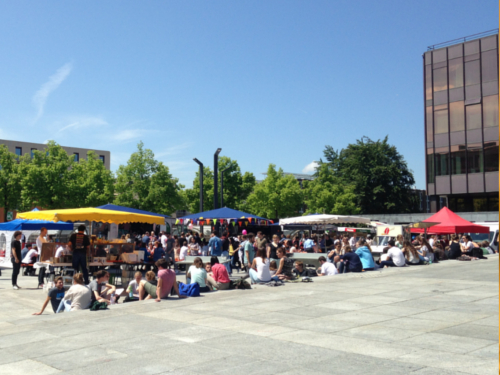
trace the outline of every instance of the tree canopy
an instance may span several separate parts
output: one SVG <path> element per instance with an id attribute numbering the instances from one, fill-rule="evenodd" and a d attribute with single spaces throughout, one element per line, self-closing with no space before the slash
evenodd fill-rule
<path id="1" fill-rule="evenodd" d="M 185 204 L 181 190 L 184 187 L 179 183 L 177 178 L 172 177 L 167 166 L 154 158 L 154 153 L 149 149 L 145 149 L 142 140 L 137 146 L 137 151 L 131 155 L 126 165 L 122 165 L 118 168 L 115 188 L 117 193 L 115 202 L 120 205 L 165 214 L 171 214 L 177 210 L 183 208 Z"/>
<path id="2" fill-rule="evenodd" d="M 223 191 L 224 189 L 224 206 L 235 209 L 241 209 L 252 190 L 255 184 L 255 178 L 253 174 L 248 172 L 242 173 L 237 161 L 225 156 L 221 156 L 218 161 L 218 166 L 219 206 L 220 204 L 220 194 L 221 180 L 222 176 L 221 171 L 225 170 L 223 178 L 224 178 Z M 214 197 L 213 170 L 208 167 L 204 166 L 203 185 L 204 211 L 210 210 L 214 208 Z M 190 212 L 199 212 L 199 197 L 200 193 L 199 186 L 199 171 L 197 171 L 193 184 L 193 188 L 185 190 L 186 199 Z"/>
<path id="3" fill-rule="evenodd" d="M 285 175 L 280 167 L 277 171 L 275 165 L 270 164 L 267 173 L 267 177 L 261 182 L 255 185 L 253 192 L 249 195 L 246 203 L 243 207 L 248 211 L 256 215 L 268 218 L 282 218 L 297 215 L 303 204 L 303 192 L 298 181 L 291 175 Z"/>
<path id="4" fill-rule="evenodd" d="M 315 213 L 346 215 L 358 214 L 361 210 L 357 205 L 356 196 L 354 192 L 354 186 L 343 183 L 341 179 L 335 176 L 332 170 L 325 163 L 321 163 L 317 169 L 316 175 L 316 179 L 309 181 L 304 181 L 304 202 L 307 207 L 306 214 Z"/>
<path id="5" fill-rule="evenodd" d="M 412 191 L 415 181 L 412 173 L 403 157 L 397 150 L 395 146 L 389 144 L 387 135 L 383 140 L 372 141 L 369 137 L 364 137 L 353 144 L 349 144 L 347 148 L 337 151 L 330 146 L 326 146 L 324 153 L 326 164 L 334 176 L 345 184 L 353 185 L 353 191 L 356 197 L 356 204 L 362 214 L 383 213 L 394 213 L 411 212 L 416 209 L 417 197 Z"/>
<path id="6" fill-rule="evenodd" d="M 8 211 L 18 208 L 21 198 L 21 175 L 19 172 L 19 166 L 17 158 L 15 154 L 11 153 L 5 145 L 0 145 L 0 206 L 4 208 L 4 221 L 6 221 Z"/>

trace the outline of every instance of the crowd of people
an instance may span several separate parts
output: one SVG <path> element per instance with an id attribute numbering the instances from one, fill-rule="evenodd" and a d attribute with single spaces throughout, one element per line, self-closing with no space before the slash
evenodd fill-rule
<path id="1" fill-rule="evenodd" d="M 123 302 L 139 301 L 149 299 L 159 301 L 173 295 L 184 298 L 179 288 L 176 276 L 179 268 L 176 262 L 183 261 L 187 255 L 196 257 L 190 267 L 185 270 L 188 284 L 197 284 L 200 293 L 230 289 L 232 271 L 247 273 L 242 278 L 249 278 L 252 284 L 309 281 L 311 277 L 336 275 L 344 273 L 373 271 L 379 268 L 426 265 L 449 259 L 457 259 L 464 257 L 480 258 L 495 251 L 487 241 L 477 244 L 467 235 L 460 236 L 454 235 L 449 240 L 435 236 L 426 239 L 422 236 L 417 236 L 411 241 L 400 236 L 389 240 L 380 257 L 374 257 L 371 247 L 372 241 L 371 236 L 357 238 L 353 236 L 324 234 L 321 238 L 304 234 L 301 238 L 297 236 L 273 235 L 270 239 L 261 232 L 256 234 L 244 232 L 240 235 L 231 236 L 225 231 L 220 238 L 216 232 L 212 232 L 208 241 L 195 232 L 189 232 L 174 236 L 162 231 L 159 236 L 147 232 L 141 236 L 124 238 L 127 242 L 136 241 L 136 250 L 144 250 L 144 259 L 149 259 L 154 266 L 137 271 L 124 292 L 116 296 L 116 287 L 108 283 L 110 274 L 102 269 L 94 274 L 95 279 L 90 282 L 84 268 L 73 276 L 73 284 L 65 294 L 61 277 L 57 277 L 38 315 L 42 313 L 50 302 L 54 312 L 71 311 L 89 308 L 100 309 L 117 302 L 123 297 Z M 16 268 L 23 258 L 37 256 L 30 247 L 23 257 L 20 242 L 21 232 L 16 232 L 13 244 L 13 262 Z M 320 267 L 314 268 L 293 257 L 290 253 L 323 253 L 317 258 Z M 89 241 L 80 230 L 67 246 L 77 249 L 85 249 Z M 13 272 L 13 285 L 17 290 L 17 273 Z M 210 256 L 210 262 L 204 263 L 201 256 Z M 225 261 L 219 264 L 220 257 Z"/>

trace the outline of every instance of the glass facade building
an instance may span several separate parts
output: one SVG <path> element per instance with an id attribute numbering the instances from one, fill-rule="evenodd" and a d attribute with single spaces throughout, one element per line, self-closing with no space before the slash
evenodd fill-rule
<path id="1" fill-rule="evenodd" d="M 436 212 L 445 205 L 456 212 L 485 211 L 498 211 L 499 207 L 498 193 L 499 189 L 499 90 L 498 75 L 499 71 L 498 30 L 469 38 L 464 38 L 459 43 L 447 43 L 430 47 L 423 55 L 424 97 L 425 108 L 426 186 L 431 212 Z"/>

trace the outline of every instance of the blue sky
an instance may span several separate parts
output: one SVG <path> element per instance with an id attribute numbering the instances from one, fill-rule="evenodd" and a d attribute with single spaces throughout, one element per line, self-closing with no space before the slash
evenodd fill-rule
<path id="1" fill-rule="evenodd" d="M 62 145 L 110 150 L 113 171 L 126 161 L 141 139 L 186 187 L 191 187 L 197 166 L 192 160 L 195 156 L 207 165 L 212 165 L 215 148 L 222 147 L 222 154 L 238 160 L 242 170 L 253 172 L 259 180 L 272 162 L 285 171 L 300 173 L 313 161 L 322 157 L 325 144 L 339 149 L 365 135 L 378 140 L 386 135 L 404 156 L 414 173 L 418 189 L 425 187 L 422 56 L 427 46 L 498 27 L 498 2 L 493 0 L 469 1 L 191 1 L 18 1 L 0 1 L 0 138 L 37 142 L 53 139 Z"/>

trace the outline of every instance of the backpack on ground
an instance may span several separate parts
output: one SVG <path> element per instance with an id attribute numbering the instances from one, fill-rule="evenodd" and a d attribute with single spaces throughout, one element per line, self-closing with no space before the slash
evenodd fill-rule
<path id="1" fill-rule="evenodd" d="M 241 278 L 237 280 L 231 280 L 230 283 L 229 289 L 252 289 L 250 284 L 245 279 Z"/>
<path id="2" fill-rule="evenodd" d="M 198 283 L 186 284 L 179 282 L 178 284 L 179 294 L 184 296 L 193 297 L 200 296 L 200 287 Z"/>

